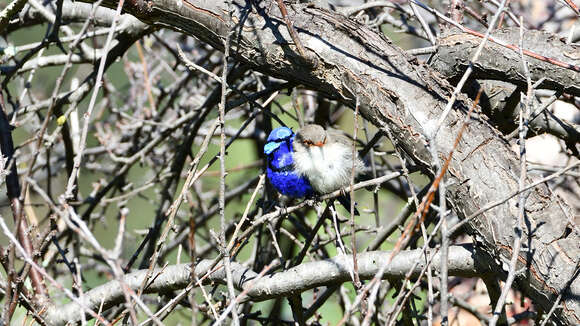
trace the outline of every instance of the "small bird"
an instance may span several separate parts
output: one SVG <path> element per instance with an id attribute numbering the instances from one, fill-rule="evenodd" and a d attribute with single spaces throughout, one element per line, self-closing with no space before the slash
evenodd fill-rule
<path id="1" fill-rule="evenodd" d="M 352 143 L 349 139 L 339 132 L 331 129 L 325 130 L 322 126 L 314 124 L 310 124 L 304 126 L 297 132 L 293 146 L 294 171 L 299 175 L 306 177 L 315 191 L 320 194 L 326 194 L 339 189 L 343 189 L 350 185 L 350 180 L 354 161 L 354 167 L 355 177 L 363 171 L 365 166 L 357 153 L 353 156 Z M 350 200 L 345 196 L 341 196 L 337 199 L 348 209 L 350 209 Z"/>
<path id="2" fill-rule="evenodd" d="M 308 179 L 304 176 L 299 174 L 294 170 L 293 145 L 295 135 L 293 131 L 286 127 L 278 127 L 271 132 L 264 147 L 264 152 L 267 157 L 267 175 L 270 182 L 281 194 L 291 197 L 297 198 L 308 197 L 312 197 L 315 193 Z"/>

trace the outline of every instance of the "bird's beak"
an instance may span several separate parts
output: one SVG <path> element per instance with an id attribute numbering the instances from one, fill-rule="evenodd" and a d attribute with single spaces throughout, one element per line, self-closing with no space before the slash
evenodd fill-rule
<path id="1" fill-rule="evenodd" d="M 326 136 L 325 136 L 323 140 L 313 144 L 314 146 L 321 147 L 326 144 L 327 139 Z"/>

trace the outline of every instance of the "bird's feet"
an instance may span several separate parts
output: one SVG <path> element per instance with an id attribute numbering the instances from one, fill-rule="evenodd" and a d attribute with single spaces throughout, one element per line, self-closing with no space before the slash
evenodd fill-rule
<path id="1" fill-rule="evenodd" d="M 323 200 L 321 200 L 321 195 L 317 193 L 314 193 L 314 194 L 307 196 L 304 201 L 310 207 L 316 207 L 318 203 L 319 203 Z"/>
<path id="2" fill-rule="evenodd" d="M 312 207 L 314 207 L 318 201 L 316 199 L 312 198 L 307 198 L 303 201 L 305 202 L 307 206 Z"/>

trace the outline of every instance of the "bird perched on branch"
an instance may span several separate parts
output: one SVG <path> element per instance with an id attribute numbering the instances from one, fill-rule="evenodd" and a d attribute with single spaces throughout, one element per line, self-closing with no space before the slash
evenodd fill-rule
<path id="1" fill-rule="evenodd" d="M 281 194 L 291 197 L 300 198 L 314 196 L 314 191 L 310 183 L 307 178 L 299 174 L 294 171 L 293 146 L 295 135 L 292 130 L 286 127 L 278 127 L 271 132 L 264 147 L 264 152 L 267 157 L 267 175 L 270 182 Z"/>
<path id="2" fill-rule="evenodd" d="M 297 173 L 306 177 L 310 182 L 314 190 L 319 193 L 324 194 L 349 186 L 354 160 L 354 169 L 355 177 L 364 170 L 364 164 L 359 158 L 357 153 L 353 156 L 352 142 L 345 136 L 336 130 L 325 130 L 321 125 L 309 124 L 300 129 L 296 136 L 294 143 L 294 166 Z"/>
<path id="3" fill-rule="evenodd" d="M 326 130 L 319 125 L 311 124 L 301 128 L 296 135 L 288 127 L 280 127 L 272 130 L 264 147 L 264 152 L 268 157 L 268 164 L 267 171 L 268 177 L 273 186 L 282 194 L 294 197 L 312 197 L 315 193 L 321 195 L 345 188 L 349 185 L 354 160 L 355 177 L 364 169 L 364 164 L 357 155 L 353 156 L 352 145 L 348 138 L 335 130 Z M 350 201 L 347 196 L 342 195 L 337 198 L 346 209 L 350 211 Z M 355 214 L 359 215 L 358 210 L 355 209 Z"/>
<path id="4" fill-rule="evenodd" d="M 352 142 L 345 136 L 338 131 L 331 129 L 325 130 L 322 126 L 314 124 L 306 125 L 300 129 L 295 138 L 294 145 L 294 168 L 297 173 L 307 178 L 315 191 L 320 194 L 326 194 L 340 189 L 344 189 L 349 186 L 354 162 L 354 169 L 355 177 L 363 171 L 365 166 L 355 150 L 354 157 L 353 155 Z M 350 199 L 347 195 L 342 195 L 337 198 L 341 204 L 350 210 Z M 359 214 L 355 207 L 355 215 Z"/>

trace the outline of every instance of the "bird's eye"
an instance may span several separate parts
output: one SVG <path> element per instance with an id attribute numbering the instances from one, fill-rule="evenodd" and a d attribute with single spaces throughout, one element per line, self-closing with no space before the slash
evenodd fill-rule
<path id="1" fill-rule="evenodd" d="M 309 146 L 313 145 L 313 142 L 309 140 L 304 140 L 303 142 L 304 144 Z"/>

